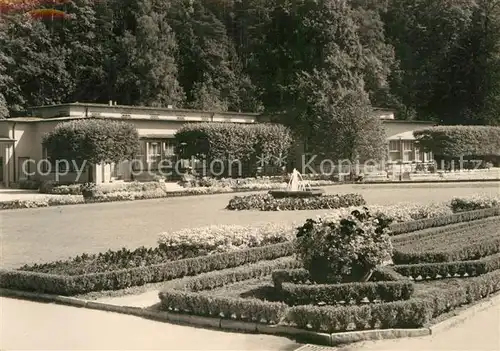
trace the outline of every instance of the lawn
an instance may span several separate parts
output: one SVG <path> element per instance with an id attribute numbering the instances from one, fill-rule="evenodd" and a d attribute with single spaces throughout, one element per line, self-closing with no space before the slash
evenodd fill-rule
<path id="1" fill-rule="evenodd" d="M 193 197 L 171 198 L 130 202 L 94 204 L 19 210 L 8 210 L 0 212 L 0 223 L 2 247 L 1 266 L 5 268 L 16 268 L 24 264 L 45 262 L 59 260 L 78 255 L 83 252 L 94 253 L 117 250 L 123 247 L 134 249 L 140 246 L 154 247 L 160 232 L 177 230 L 190 227 L 199 227 L 215 224 L 229 224 L 252 225 L 266 222 L 289 223 L 303 220 L 327 212 L 329 210 L 268 212 L 254 211 L 237 212 L 224 210 L 228 202 L 234 195 L 230 194 Z M 465 196 L 477 194 L 494 194 L 498 192 L 499 183 L 449 183 L 443 184 L 360 185 L 340 185 L 325 188 L 327 194 L 358 192 L 364 197 L 367 203 L 384 205 L 402 202 L 413 202 L 424 203 L 449 200 L 454 196 Z"/>

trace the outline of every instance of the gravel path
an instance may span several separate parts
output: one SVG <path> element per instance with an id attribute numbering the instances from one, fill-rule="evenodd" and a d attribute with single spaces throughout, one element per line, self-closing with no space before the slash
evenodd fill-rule
<path id="1" fill-rule="evenodd" d="M 228 211 L 223 209 L 235 194 L 222 194 L 191 197 L 184 197 L 128 202 L 105 203 L 30 209 L 0 211 L 0 240 L 2 249 L 0 263 L 3 268 L 15 268 L 25 263 L 44 262 L 63 259 L 86 252 L 93 253 L 124 247 L 135 248 L 142 245 L 149 246 L 155 245 L 159 233 L 190 227 L 196 227 L 214 224 L 230 224 L 251 225 L 264 222 L 288 222 L 301 221 L 329 211 L 294 211 L 272 212 L 250 211 Z M 484 183 L 411 184 L 389 185 L 344 185 L 325 187 L 326 193 L 342 193 L 359 192 L 364 196 L 368 204 L 379 204 L 383 205 L 409 201 L 424 203 L 449 200 L 454 196 L 466 196 L 479 193 L 490 194 L 498 193 L 500 183 Z"/>

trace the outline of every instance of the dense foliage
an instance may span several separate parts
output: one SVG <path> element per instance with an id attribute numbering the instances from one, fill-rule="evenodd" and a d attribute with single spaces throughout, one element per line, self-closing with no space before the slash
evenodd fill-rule
<path id="1" fill-rule="evenodd" d="M 95 119 L 84 119 L 60 123 L 53 130 L 44 136 L 43 145 L 46 147 L 49 158 L 53 160 L 67 160 L 80 165 L 85 162 L 89 165 L 96 164 L 103 162 L 110 163 L 133 159 L 137 154 L 139 150 L 139 135 L 133 124 L 114 121 Z"/>
<path id="2" fill-rule="evenodd" d="M 316 220 L 308 219 L 304 225 L 298 228 L 296 248 L 298 256 L 310 274 L 312 280 L 318 283 L 331 283 L 365 281 L 369 279 L 374 269 L 390 258 L 393 251 L 388 228 L 390 221 L 386 216 L 374 216 L 366 209 L 353 211 L 349 214 L 320 218 Z"/>
<path id="3" fill-rule="evenodd" d="M 485 160 L 493 160 L 495 163 L 500 162 L 500 127 L 484 126 L 438 126 L 415 131 L 414 134 L 419 144 L 424 150 L 432 152 L 437 159 L 458 159 L 462 156 L 464 159 Z"/>
<path id="4" fill-rule="evenodd" d="M 293 139 L 291 131 L 283 125 L 273 124 L 255 124 L 217 123 L 196 123 L 182 126 L 176 133 L 175 136 L 178 145 L 184 145 L 181 151 L 183 157 L 188 158 L 193 157 L 205 157 L 209 163 L 213 160 L 232 161 L 238 160 L 243 163 L 250 160 L 255 161 L 261 158 L 266 158 L 266 162 L 278 164 L 281 159 L 283 164 L 286 157 L 292 144 Z"/>
<path id="5" fill-rule="evenodd" d="M 330 209 L 335 209 L 356 206 L 360 206 L 366 204 L 365 200 L 360 194 L 352 193 L 353 194 L 327 195 L 316 197 L 301 198 L 295 197 L 275 198 L 269 194 L 257 194 L 245 196 L 236 196 L 230 200 L 226 208 L 229 210 L 249 210 L 272 211 L 286 211 L 307 210 Z"/>
<path id="6" fill-rule="evenodd" d="M 310 138 L 312 146 L 339 157 L 376 158 L 382 146 L 377 140 L 382 139 L 379 122 L 370 117 L 370 105 L 397 108 L 399 117 L 432 120 L 446 124 L 498 124 L 500 116 L 500 7 L 497 0 L 480 0 L 451 2 L 444 0 L 391 0 L 387 1 L 359 0 L 342 1 L 330 0 L 213 1 L 161 0 L 72 0 L 50 5 L 69 14 L 64 18 L 33 19 L 19 11 L 2 12 L 0 23 L 0 118 L 6 115 L 5 106 L 13 116 L 31 106 L 65 102 L 84 101 L 105 103 L 110 100 L 123 104 L 184 107 L 201 109 L 263 112 L 284 122 L 303 137 Z"/>

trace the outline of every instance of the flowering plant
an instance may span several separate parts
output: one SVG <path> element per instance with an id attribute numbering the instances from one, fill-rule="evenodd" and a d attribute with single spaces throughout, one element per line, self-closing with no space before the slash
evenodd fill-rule
<path id="1" fill-rule="evenodd" d="M 183 229 L 172 233 L 161 233 L 158 241 L 160 248 L 178 253 L 180 257 L 188 257 L 197 256 L 203 254 L 211 254 L 238 250 L 289 241 L 293 240 L 295 233 L 294 226 L 287 224 L 272 224 L 253 226 L 227 225 L 215 225 L 198 228 Z"/>
<path id="2" fill-rule="evenodd" d="M 312 280 L 318 283 L 337 283 L 344 282 L 365 281 L 369 279 L 374 268 L 380 265 L 391 257 L 392 251 L 392 245 L 390 240 L 388 226 L 392 221 L 383 215 L 372 215 L 366 207 L 349 212 L 339 211 L 333 215 L 315 220 L 309 218 L 304 225 L 298 228 L 296 247 L 296 252 L 298 257 L 309 272 Z"/>
<path id="3" fill-rule="evenodd" d="M 500 195 L 492 196 L 480 195 L 476 195 L 476 196 L 456 198 L 452 198 L 450 205 L 453 212 L 461 212 L 470 211 L 500 206 Z"/>

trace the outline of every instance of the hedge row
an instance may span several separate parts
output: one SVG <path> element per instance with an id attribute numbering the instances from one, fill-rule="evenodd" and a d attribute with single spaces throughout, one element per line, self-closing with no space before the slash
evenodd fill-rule
<path id="1" fill-rule="evenodd" d="M 85 200 L 80 196 L 63 195 L 61 196 L 47 197 L 47 198 L 31 200 L 18 200 L 0 201 L 0 210 L 17 209 L 35 208 L 55 206 L 65 205 L 69 205 L 84 204 Z"/>
<path id="2" fill-rule="evenodd" d="M 458 276 L 462 277 L 466 274 L 469 276 L 478 276 L 500 269 L 500 254 L 495 254 L 490 256 L 482 258 L 478 260 L 437 263 L 410 264 L 408 265 L 397 265 L 393 267 L 395 271 L 404 276 L 416 279 L 420 278 L 426 280 L 432 280 L 441 278 L 454 277 Z"/>
<path id="3" fill-rule="evenodd" d="M 414 285 L 410 280 L 402 281 L 372 282 L 362 282 L 338 284 L 298 284 L 284 283 L 280 285 L 279 292 L 284 302 L 292 306 L 301 305 L 316 304 L 336 305 L 342 303 L 349 304 L 352 302 L 359 305 L 366 299 L 370 302 L 382 301 L 386 302 L 404 300 L 410 299 L 414 291 Z"/>
<path id="4" fill-rule="evenodd" d="M 364 205 L 367 203 L 360 194 L 328 195 L 316 197 L 302 198 L 293 197 L 276 199 L 270 194 L 255 194 L 247 196 L 237 196 L 230 200 L 226 208 L 229 210 L 251 210 L 272 211 L 287 210 L 291 211 L 300 210 L 308 210 L 333 209 Z"/>
<path id="5" fill-rule="evenodd" d="M 274 286 L 279 289 L 283 283 L 306 284 L 311 284 L 310 276 L 309 271 L 303 268 L 293 269 L 274 270 L 272 274 L 272 278 Z M 400 274 L 396 272 L 390 267 L 379 267 L 374 270 L 371 277 L 370 281 L 380 282 L 381 281 L 394 281 L 403 280 L 406 278 Z"/>
<path id="6" fill-rule="evenodd" d="M 470 156 L 480 157 L 481 156 L 500 156 L 500 127 L 488 126 L 437 126 L 423 129 L 413 132 L 418 144 L 426 151 L 431 151 L 434 155 L 447 158 L 456 158 Z"/>
<path id="7" fill-rule="evenodd" d="M 265 277 L 271 275 L 272 272 L 277 269 L 293 269 L 301 266 L 300 262 L 292 257 L 285 257 L 269 261 L 263 261 L 250 265 L 243 266 L 226 270 L 209 272 L 193 277 L 187 277 L 174 282 L 171 288 L 175 290 L 182 290 L 196 292 L 206 290 L 211 290 L 216 288 L 246 280 Z"/>
<path id="8" fill-rule="evenodd" d="M 481 276 L 462 280 L 447 291 L 432 293 L 424 297 L 401 301 L 360 306 L 321 307 L 313 306 L 297 306 L 289 308 L 286 312 L 285 322 L 303 329 L 311 329 L 315 331 L 333 333 L 354 330 L 402 328 L 416 328 L 424 326 L 434 318 L 453 309 L 482 299 L 500 290 L 500 270 L 498 270 Z"/>
<path id="9" fill-rule="evenodd" d="M 455 245 L 451 243 L 442 242 L 443 249 L 438 251 L 429 251 L 423 250 L 417 246 L 408 251 L 403 251 L 395 250 L 393 253 L 393 261 L 396 265 L 403 264 L 437 263 L 459 261 L 474 260 L 500 252 L 500 237 L 497 238 L 480 240 L 473 242 L 460 242 Z M 448 245 L 447 249 L 443 248 Z"/>
<path id="10" fill-rule="evenodd" d="M 391 225 L 391 229 L 392 235 L 397 235 L 421 230 L 436 227 L 440 227 L 462 222 L 472 221 L 484 218 L 496 216 L 500 216 L 500 207 L 495 207 L 493 208 L 483 209 L 474 211 L 457 213 L 447 216 L 424 219 L 410 222 L 398 223 Z"/>
<path id="11" fill-rule="evenodd" d="M 470 233 L 470 230 L 486 226 L 493 222 L 497 223 L 500 219 L 499 217 L 487 217 L 487 218 L 447 225 L 440 227 L 434 227 L 404 234 L 400 234 L 392 238 L 392 242 L 394 243 L 396 248 L 400 248 L 409 244 L 411 245 L 415 242 L 418 242 L 424 239 L 440 237 L 454 237 L 458 233 Z"/>
<path id="12" fill-rule="evenodd" d="M 278 244 L 227 253 L 186 259 L 155 265 L 108 272 L 72 276 L 68 276 L 13 270 L 0 270 L 0 287 L 19 290 L 58 294 L 69 296 L 95 291 L 115 290 L 157 282 L 165 281 L 217 270 L 225 269 L 265 260 L 269 260 L 292 255 L 294 251 L 293 243 Z"/>
<path id="13" fill-rule="evenodd" d="M 351 330 L 362 330 L 384 328 L 418 328 L 428 323 L 431 319 L 460 306 L 482 299 L 495 292 L 500 290 L 500 269 L 482 276 L 461 280 L 448 290 L 429 294 L 421 298 L 412 298 L 408 300 L 359 306 L 302 306 L 288 307 L 285 303 L 269 302 L 253 299 L 218 297 L 203 293 L 170 290 L 159 293 L 163 308 L 180 313 L 188 313 L 193 315 L 221 317 L 231 319 L 260 322 L 271 324 L 289 324 L 304 329 L 310 329 L 320 332 L 339 332 Z"/>

